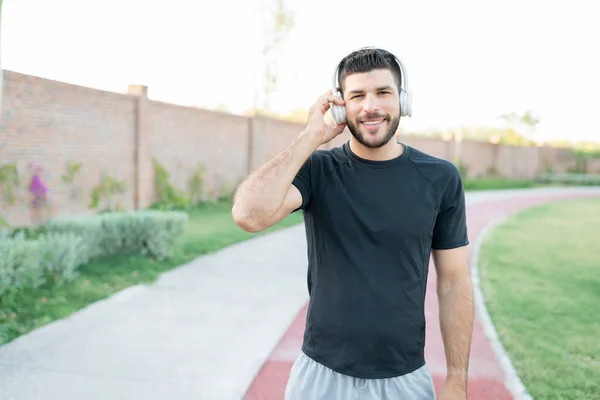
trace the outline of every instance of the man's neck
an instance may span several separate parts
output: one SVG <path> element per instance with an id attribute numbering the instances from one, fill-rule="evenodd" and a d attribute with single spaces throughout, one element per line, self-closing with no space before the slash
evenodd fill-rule
<path id="1" fill-rule="evenodd" d="M 379 148 L 374 149 L 366 147 L 358 142 L 354 137 L 351 137 L 350 142 L 350 150 L 357 156 L 364 159 L 376 161 L 384 161 L 394 159 L 400 156 L 404 153 L 404 146 L 397 142 L 396 138 L 391 139 L 387 144 Z"/>

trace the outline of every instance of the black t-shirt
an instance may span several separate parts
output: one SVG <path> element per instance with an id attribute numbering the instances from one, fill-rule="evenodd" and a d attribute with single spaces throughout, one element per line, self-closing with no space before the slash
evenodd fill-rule
<path id="1" fill-rule="evenodd" d="M 347 141 L 342 147 L 315 151 L 304 164 L 292 183 L 302 192 L 308 254 L 308 268 L 307 281 L 310 298 L 302 351 L 314 360 L 340 373 L 361 378 L 385 378 L 403 375 L 424 366 L 425 323 L 424 304 L 431 249 L 450 249 L 468 244 L 463 186 L 459 172 L 452 163 L 429 155 L 405 145 L 404 154 L 392 160 L 373 161 L 360 158 L 352 152 Z"/>

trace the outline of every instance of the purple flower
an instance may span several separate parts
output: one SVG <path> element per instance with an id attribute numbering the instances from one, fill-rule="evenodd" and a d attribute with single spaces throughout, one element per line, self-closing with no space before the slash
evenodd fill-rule
<path id="1" fill-rule="evenodd" d="M 41 197 L 45 195 L 47 191 L 47 187 L 46 186 L 43 182 L 38 174 L 37 173 L 33 175 L 29 189 L 31 193 L 32 193 L 37 197 Z"/>
<path id="2" fill-rule="evenodd" d="M 44 202 L 46 195 L 47 191 L 47 187 L 42 180 L 40 175 L 43 171 L 43 167 L 29 162 L 28 167 L 33 173 L 29 188 L 30 193 L 32 193 L 34 197 L 32 201 L 34 207 L 38 207 Z"/>

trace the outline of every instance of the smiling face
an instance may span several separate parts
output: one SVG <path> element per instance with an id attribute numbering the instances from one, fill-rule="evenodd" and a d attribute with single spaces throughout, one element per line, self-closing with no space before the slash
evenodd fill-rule
<path id="1" fill-rule="evenodd" d="M 387 144 L 395 135 L 399 125 L 400 115 L 400 102 L 397 84 L 394 74 L 388 69 L 374 69 L 367 72 L 351 73 L 345 77 L 343 88 L 348 128 L 355 139 L 364 146 L 372 149 L 379 148 Z"/>

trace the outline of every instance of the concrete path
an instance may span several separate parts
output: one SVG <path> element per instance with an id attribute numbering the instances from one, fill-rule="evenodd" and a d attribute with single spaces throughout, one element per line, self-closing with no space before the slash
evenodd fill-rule
<path id="1" fill-rule="evenodd" d="M 306 291 L 306 249 L 303 226 L 297 226 L 231 246 L 219 252 L 203 257 L 163 275 L 155 284 L 130 288 L 68 317 L 36 330 L 0 347 L 0 400 L 42 400 L 201 399 L 205 400 L 281 399 L 291 362 L 298 355 L 304 318 L 303 310 L 308 299 Z M 510 210 L 511 205 L 542 201 L 550 196 L 573 196 L 600 192 L 596 190 L 534 190 L 468 193 L 469 221 L 472 240 L 482 226 L 499 213 L 493 210 Z M 477 324 L 471 378 L 485 382 L 502 382 L 502 375 L 484 336 L 482 327 Z M 429 289 L 427 314 L 429 323 L 427 353 L 438 385 L 444 372 L 435 317 L 436 305 L 432 298 L 432 279 Z M 505 398 L 506 391 L 498 388 L 500 395 L 486 399 Z M 486 206 L 492 199 L 498 208 Z"/>
<path id="2" fill-rule="evenodd" d="M 303 227 L 299 226 L 234 245 L 165 274 L 155 285 L 133 287 L 92 305 L 70 317 L 43 327 L 0 347 L 0 400 L 169 400 L 174 399 L 239 400 L 283 333 L 307 299 L 305 286 L 306 250 Z"/>

